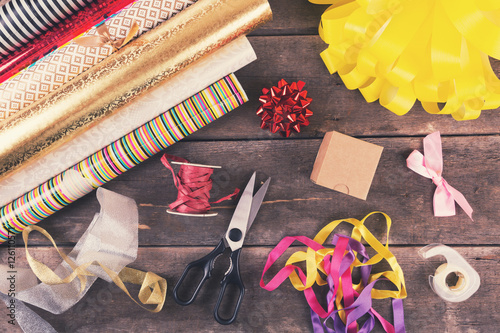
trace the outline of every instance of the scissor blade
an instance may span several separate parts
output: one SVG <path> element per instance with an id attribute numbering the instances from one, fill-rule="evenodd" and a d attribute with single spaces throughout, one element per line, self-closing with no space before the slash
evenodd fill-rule
<path id="1" fill-rule="evenodd" d="M 253 193 L 255 182 L 256 174 L 255 171 L 246 186 L 244 191 L 241 196 L 231 220 L 225 236 L 225 239 L 227 243 L 231 248 L 232 251 L 242 247 L 243 241 L 245 237 L 249 221 L 252 204 Z"/>
<path id="2" fill-rule="evenodd" d="M 257 192 L 253 197 L 249 220 L 247 227 L 247 232 L 251 227 L 254 221 L 262 203 L 269 186 L 271 178 L 268 178 L 266 181 Z"/>
<path id="3" fill-rule="evenodd" d="M 232 251 L 239 249 L 243 245 L 243 241 L 248 228 L 247 227 L 250 216 L 250 211 L 252 207 L 253 190 L 255 186 L 255 172 L 254 172 L 241 196 L 240 200 L 237 205 L 230 223 L 226 233 L 225 239 Z"/>

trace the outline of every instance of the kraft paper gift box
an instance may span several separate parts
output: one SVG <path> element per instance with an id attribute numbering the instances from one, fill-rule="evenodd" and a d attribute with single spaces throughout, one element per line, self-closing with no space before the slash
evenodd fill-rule
<path id="1" fill-rule="evenodd" d="M 317 184 L 355 197 L 361 199 L 366 200 L 374 175 L 382 153 L 383 147 L 370 143 L 334 131 L 326 133 L 319 149 L 310 179 Z"/>

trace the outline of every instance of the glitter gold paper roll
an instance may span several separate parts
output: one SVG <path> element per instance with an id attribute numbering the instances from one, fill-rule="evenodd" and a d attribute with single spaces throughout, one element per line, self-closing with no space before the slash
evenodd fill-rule
<path id="1" fill-rule="evenodd" d="M 268 2 L 264 0 L 202 0 L 124 47 L 84 73 L 0 124 L 0 180 L 13 171 L 28 165 L 38 158 L 67 141 L 91 126 L 97 121 L 115 112 L 139 95 L 160 83 L 168 80 L 190 64 L 269 20 L 272 14 Z"/>

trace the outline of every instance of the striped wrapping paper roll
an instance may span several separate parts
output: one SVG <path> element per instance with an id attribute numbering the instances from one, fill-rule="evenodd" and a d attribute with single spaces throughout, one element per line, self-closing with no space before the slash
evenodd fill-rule
<path id="1" fill-rule="evenodd" d="M 49 29 L 61 23 L 70 16 L 76 14 L 95 0 L 57 0 L 53 1 L 45 0 L 12 0 L 8 3 L 0 8 L 0 52 L 5 56 L 31 42 Z"/>
<path id="2" fill-rule="evenodd" d="M 0 242 L 4 242 L 10 235 L 22 232 L 26 226 L 37 223 L 96 188 L 102 185 L 188 135 L 239 106 L 249 100 L 235 76 L 231 74 L 218 81 L 207 88 L 94 154 L 0 209 Z"/>

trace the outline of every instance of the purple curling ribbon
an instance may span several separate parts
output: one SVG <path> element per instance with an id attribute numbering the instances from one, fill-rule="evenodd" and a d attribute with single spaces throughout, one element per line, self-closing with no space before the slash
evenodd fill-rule
<path id="1" fill-rule="evenodd" d="M 312 309 L 310 310 L 313 329 L 315 333 L 351 333 L 348 326 L 367 314 L 369 316 L 357 333 L 368 333 L 372 331 L 375 325 L 375 317 L 378 319 L 387 333 L 405 333 L 404 312 L 402 299 L 392 299 L 394 326 L 392 325 L 377 313 L 372 307 L 371 292 L 376 282 L 387 279 L 378 279 L 368 284 L 371 269 L 371 265 L 360 266 L 361 278 L 361 282 L 365 287 L 359 295 L 353 290 L 354 294 L 356 298 L 352 305 L 340 310 L 335 310 L 322 322 L 320 318 Z M 338 269 L 338 276 L 341 276 L 349 269 L 356 258 L 355 252 L 361 255 L 363 264 L 370 259 L 363 244 L 349 237 L 343 235 L 335 234 L 332 241 L 332 245 L 336 245 L 340 238 L 348 238 L 347 252 L 342 260 Z M 334 292 L 335 288 L 334 281 L 330 273 L 327 277 L 327 281 L 329 288 L 326 299 L 329 304 L 335 296 Z M 351 310 L 346 317 L 346 323 L 344 324 L 339 315 L 339 311 L 346 311 Z M 326 325 L 330 318 L 333 322 L 333 329 Z M 325 260 L 330 260 L 330 256 L 325 256 Z"/>

